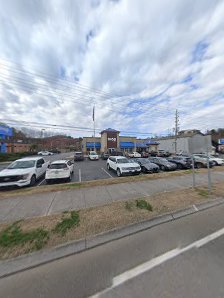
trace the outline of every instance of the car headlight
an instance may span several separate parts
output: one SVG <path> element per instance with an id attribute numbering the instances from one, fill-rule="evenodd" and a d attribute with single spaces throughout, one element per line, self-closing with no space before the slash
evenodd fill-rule
<path id="1" fill-rule="evenodd" d="M 23 175 L 22 174 L 22 179 L 25 180 L 29 177 L 30 174 L 28 173 Z"/>

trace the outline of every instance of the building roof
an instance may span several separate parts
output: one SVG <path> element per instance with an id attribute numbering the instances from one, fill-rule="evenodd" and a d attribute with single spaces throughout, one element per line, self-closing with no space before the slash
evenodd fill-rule
<path id="1" fill-rule="evenodd" d="M 101 130 L 101 134 L 107 132 L 114 132 L 118 133 L 120 132 L 116 130 L 111 128 L 108 128 L 106 129 L 102 131 Z"/>

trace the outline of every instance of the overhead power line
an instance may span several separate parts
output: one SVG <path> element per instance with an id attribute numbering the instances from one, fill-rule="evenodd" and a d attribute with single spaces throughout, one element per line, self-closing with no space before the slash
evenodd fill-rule
<path id="1" fill-rule="evenodd" d="M 44 128 L 43 127 L 51 129 L 55 128 L 76 130 L 82 131 L 93 132 L 93 129 L 89 127 L 79 127 L 71 125 L 64 125 L 56 124 L 44 123 L 29 121 L 17 120 L 1 118 L 0 121 L 2 122 L 14 124 L 24 126 L 28 125 L 32 127 L 37 126 L 40 128 Z M 141 135 L 146 135 L 151 136 L 155 134 L 150 132 L 150 133 L 135 131 L 121 130 L 117 129 L 121 132 L 120 133 L 134 134 Z M 96 128 L 96 131 L 99 132 L 103 131 L 105 129 L 100 128 Z"/>
<path id="2" fill-rule="evenodd" d="M 29 69 L 24 66 L 24 65 L 16 63 L 6 59 L 0 58 L 0 62 L 3 67 L 8 68 L 11 72 L 13 68 L 6 64 L 1 61 L 6 61 L 7 63 L 14 64 L 14 70 L 17 66 L 17 71 L 22 72 L 24 72 L 28 74 L 45 78 L 46 80 L 50 80 L 53 82 L 57 81 L 64 84 L 65 84 L 66 82 L 67 86 L 72 84 L 74 87 L 74 83 L 77 88 L 81 88 L 83 90 L 89 90 L 87 91 L 103 94 L 112 97 L 119 97 L 118 95 L 95 88 L 90 87 L 86 85 L 80 83 L 76 81 L 71 81 L 65 78 L 59 78 L 59 77 L 48 74 L 38 71 L 37 72 Z M 23 70 L 20 69 L 22 68 Z"/>

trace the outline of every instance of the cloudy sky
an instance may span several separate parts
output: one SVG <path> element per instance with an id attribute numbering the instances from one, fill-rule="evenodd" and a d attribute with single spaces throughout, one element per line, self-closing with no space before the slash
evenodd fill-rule
<path id="1" fill-rule="evenodd" d="M 30 122 L 52 124 L 88 128 L 93 129 L 92 109 L 95 102 L 96 129 L 111 127 L 126 132 L 137 132 L 141 133 L 166 134 L 173 130 L 175 109 L 179 109 L 181 129 L 197 128 L 204 130 L 211 128 L 224 127 L 224 1 L 220 0 L 117 0 L 47 0 L 0 0 L 0 119 L 11 119 L 15 121 L 24 121 L 33 128 L 36 124 Z M 91 131 L 70 130 L 64 132 L 74 135 L 90 135 Z M 47 130 L 57 131 L 55 127 Z"/>

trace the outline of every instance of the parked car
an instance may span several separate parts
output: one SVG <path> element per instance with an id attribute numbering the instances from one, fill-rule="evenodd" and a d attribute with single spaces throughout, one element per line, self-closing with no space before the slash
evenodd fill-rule
<path id="1" fill-rule="evenodd" d="M 74 155 L 74 161 L 83 161 L 84 160 L 84 156 L 82 152 L 75 152 Z"/>
<path id="2" fill-rule="evenodd" d="M 44 175 L 48 167 L 49 163 L 50 162 L 46 162 L 43 158 L 39 157 L 27 157 L 25 158 L 19 159 L 10 164 L 8 167 L 0 172 L 0 187 L 15 186 L 21 187 L 29 185 L 32 186 L 34 185 L 37 179 Z"/>
<path id="3" fill-rule="evenodd" d="M 50 150 L 51 153 L 56 154 L 60 154 L 61 152 L 61 151 L 57 149 L 54 149 Z"/>
<path id="4" fill-rule="evenodd" d="M 37 153 L 37 155 L 46 156 L 52 155 L 55 153 L 48 151 L 41 151 Z"/>
<path id="5" fill-rule="evenodd" d="M 131 158 L 135 158 L 133 157 L 137 158 L 141 158 L 141 154 L 137 152 L 130 152 L 132 153 L 128 153 L 127 156 Z"/>
<path id="6" fill-rule="evenodd" d="M 218 166 L 218 165 L 220 166 L 224 165 L 224 159 L 214 156 L 210 155 L 208 155 L 209 159 L 209 161 L 212 161 L 213 163 L 213 165 Z M 199 157 L 206 158 L 207 160 L 207 155 L 205 154 L 196 154 L 193 156 L 197 156 Z"/>
<path id="7" fill-rule="evenodd" d="M 69 160 L 58 160 L 53 162 L 49 165 L 49 166 L 46 172 L 45 177 L 46 182 L 49 183 L 53 181 L 54 180 L 62 180 L 71 181 L 72 175 L 72 174 L 74 171 L 74 163 L 73 163 Z"/>
<path id="8" fill-rule="evenodd" d="M 106 160 L 108 159 L 110 155 L 108 154 L 110 153 L 104 152 L 101 154 L 101 159 Z"/>
<path id="9" fill-rule="evenodd" d="M 133 160 L 139 164 L 141 168 L 141 171 L 144 173 L 155 173 L 159 172 L 159 166 L 154 163 L 150 162 L 148 159 L 142 158 L 134 158 Z"/>
<path id="10" fill-rule="evenodd" d="M 124 153 L 122 151 L 118 151 L 114 150 L 112 152 L 111 150 L 110 156 L 124 156 Z"/>
<path id="11" fill-rule="evenodd" d="M 170 152 L 163 150 L 158 150 L 157 155 L 157 157 L 168 157 L 172 154 Z"/>
<path id="12" fill-rule="evenodd" d="M 161 170 L 166 171 L 171 171 L 176 170 L 177 166 L 177 165 L 168 161 L 164 158 L 158 157 L 150 157 L 147 159 L 153 163 L 157 164 L 160 168 Z"/>
<path id="13" fill-rule="evenodd" d="M 147 152 L 142 152 L 141 155 L 142 158 L 148 158 L 149 157 L 149 153 Z"/>
<path id="14" fill-rule="evenodd" d="M 141 168 L 139 164 L 133 161 L 131 161 L 125 157 L 121 156 L 110 156 L 107 161 L 107 166 L 108 170 L 112 170 L 116 171 L 118 177 L 119 177 L 126 174 L 140 174 L 141 170 Z"/>
<path id="15" fill-rule="evenodd" d="M 171 156 L 167 158 L 168 161 L 176 164 L 177 165 L 177 169 L 188 169 L 192 168 L 192 165 L 191 158 L 176 156 Z"/>
<path id="16" fill-rule="evenodd" d="M 195 154 L 193 154 L 194 164 L 195 168 L 207 168 L 207 157 L 205 156 L 199 156 Z M 215 165 L 213 161 L 209 160 L 209 167 L 213 167 Z"/>
<path id="17" fill-rule="evenodd" d="M 88 158 L 91 160 L 99 160 L 99 156 L 98 155 L 95 151 L 91 151 L 88 155 Z"/>

